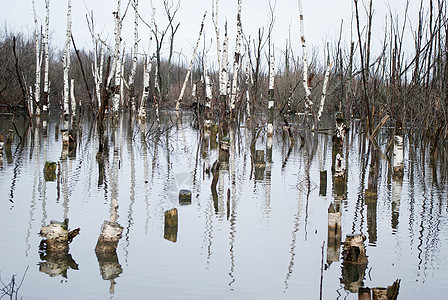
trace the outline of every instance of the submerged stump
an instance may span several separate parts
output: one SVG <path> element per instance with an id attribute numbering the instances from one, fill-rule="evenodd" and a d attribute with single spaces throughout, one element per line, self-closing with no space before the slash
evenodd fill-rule
<path id="1" fill-rule="evenodd" d="M 44 168 L 44 177 L 46 181 L 55 181 L 56 179 L 56 175 L 57 163 L 55 162 L 46 161 Z"/>
<path id="2" fill-rule="evenodd" d="M 105 252 L 103 253 L 111 252 L 115 252 L 119 241 L 122 237 L 123 227 L 117 223 L 105 220 L 101 228 L 100 236 L 99 237 L 95 248 L 95 252 Z"/>
<path id="3" fill-rule="evenodd" d="M 166 211 L 165 212 L 165 218 L 164 237 L 165 239 L 175 243 L 177 241 L 178 225 L 178 212 L 177 208 L 176 208 Z"/>
<path id="4" fill-rule="evenodd" d="M 183 189 L 179 191 L 179 204 L 184 205 L 192 204 L 191 203 L 192 194 L 191 191 L 186 189 Z"/>
<path id="5" fill-rule="evenodd" d="M 80 229 L 78 228 L 72 231 L 68 232 L 68 219 L 65 219 L 64 222 L 60 222 L 52 220 L 49 225 L 42 227 L 39 234 L 44 238 L 41 243 L 41 250 L 48 252 L 68 253 L 69 249 L 69 244 L 73 239 L 79 233 Z"/>

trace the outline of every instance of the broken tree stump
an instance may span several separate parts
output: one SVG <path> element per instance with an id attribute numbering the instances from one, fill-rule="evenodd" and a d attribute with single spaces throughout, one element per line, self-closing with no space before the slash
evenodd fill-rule
<path id="1" fill-rule="evenodd" d="M 47 161 L 44 166 L 44 177 L 46 181 L 55 181 L 56 179 L 56 174 L 57 164 L 58 163 L 54 162 Z"/>
<path id="2" fill-rule="evenodd" d="M 178 225 L 178 212 L 177 208 L 172 209 L 167 211 L 165 211 L 165 227 L 177 227 Z"/>
<path id="3" fill-rule="evenodd" d="M 118 215 L 117 213 L 118 209 L 118 203 L 116 199 L 113 199 L 111 205 L 111 210 L 110 221 L 106 220 L 103 223 L 97 243 L 95 248 L 95 252 L 105 252 L 103 253 L 111 252 L 115 252 L 119 241 L 121 239 L 123 230 L 124 228 L 116 222 Z"/>
<path id="4" fill-rule="evenodd" d="M 366 287 L 366 288 L 363 287 L 358 289 L 358 300 L 371 300 L 371 292 L 370 288 Z"/>
<path id="5" fill-rule="evenodd" d="M 342 253 L 344 262 L 355 264 L 368 264 L 367 257 L 364 242 L 366 238 L 364 235 L 358 234 L 351 234 L 346 236 L 346 240 L 345 240 Z"/>
<path id="6" fill-rule="evenodd" d="M 95 252 L 115 252 L 117 247 L 118 243 L 122 236 L 123 227 L 117 223 L 105 220 L 102 225 L 100 234 L 95 248 Z"/>
<path id="7" fill-rule="evenodd" d="M 165 212 L 165 221 L 164 234 L 164 238 L 170 241 L 175 243 L 177 241 L 178 225 L 178 212 L 177 208 L 176 208 L 166 211 Z"/>
<path id="8" fill-rule="evenodd" d="M 52 220 L 49 225 L 42 227 L 39 234 L 44 238 L 41 243 L 42 250 L 49 252 L 53 252 L 68 253 L 69 249 L 69 244 L 72 240 L 79 232 L 80 229 L 78 228 L 70 232 L 68 230 L 68 219 L 65 219 L 64 222 L 60 222 Z"/>
<path id="9" fill-rule="evenodd" d="M 191 204 L 191 201 L 192 195 L 191 191 L 186 189 L 183 189 L 179 191 L 179 204 L 182 205 L 187 205 Z"/>

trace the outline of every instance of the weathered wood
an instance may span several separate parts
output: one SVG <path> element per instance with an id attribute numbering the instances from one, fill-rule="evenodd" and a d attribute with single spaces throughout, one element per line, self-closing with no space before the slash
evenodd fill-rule
<path id="1" fill-rule="evenodd" d="M 100 236 L 99 237 L 95 248 L 95 252 L 112 252 L 116 251 L 118 243 L 122 236 L 123 227 L 117 223 L 105 220 L 101 228 Z"/>
<path id="2" fill-rule="evenodd" d="M 191 191 L 186 189 L 183 189 L 179 191 L 179 204 L 184 205 L 192 204 L 191 203 L 191 199 L 192 195 Z"/>
<path id="3" fill-rule="evenodd" d="M 357 264 L 367 264 L 367 259 L 366 250 L 364 244 L 366 237 L 360 234 L 351 234 L 346 236 L 346 240 L 345 240 L 342 253 L 344 262 L 348 263 Z"/>
<path id="4" fill-rule="evenodd" d="M 41 229 L 39 234 L 45 239 L 41 243 L 42 250 L 46 250 L 48 252 L 57 252 L 68 253 L 69 247 L 70 237 L 71 233 L 68 230 L 68 219 L 65 219 L 64 222 L 52 221 L 51 220 L 50 225 L 44 226 Z M 79 228 L 74 230 L 75 231 L 79 232 Z"/>
<path id="5" fill-rule="evenodd" d="M 177 208 L 172 209 L 167 211 L 165 211 L 165 227 L 177 227 L 178 225 L 178 212 Z"/>
<path id="6" fill-rule="evenodd" d="M 100 271 L 103 280 L 109 280 L 111 285 L 110 286 L 110 293 L 113 294 L 115 285 L 116 284 L 114 280 L 123 272 L 121 265 L 119 262 L 117 253 L 115 251 L 111 252 L 96 252 L 97 259 L 99 263 Z"/>
<path id="7" fill-rule="evenodd" d="M 55 181 L 56 179 L 56 175 L 57 163 L 55 162 L 46 161 L 44 168 L 44 177 L 46 181 Z"/>
<path id="8" fill-rule="evenodd" d="M 165 239 L 174 243 L 177 242 L 177 237 L 178 229 L 177 225 L 176 227 L 170 226 L 165 226 L 164 229 L 164 237 Z"/>
<path id="9" fill-rule="evenodd" d="M 359 288 L 358 293 L 358 300 L 371 300 L 371 292 L 370 288 L 366 287 L 367 288 Z"/>
<path id="10" fill-rule="evenodd" d="M 387 293 L 387 289 L 382 287 L 377 287 L 379 288 L 373 288 L 372 291 L 372 296 L 373 300 L 388 300 Z"/>
<path id="11" fill-rule="evenodd" d="M 51 277 L 61 276 L 67 279 L 67 270 L 70 268 L 76 270 L 80 269 L 75 260 L 72 258 L 71 254 L 66 253 L 54 252 L 48 252 L 45 254 L 41 254 L 40 259 L 44 261 L 38 263 L 40 272 L 47 274 Z"/>

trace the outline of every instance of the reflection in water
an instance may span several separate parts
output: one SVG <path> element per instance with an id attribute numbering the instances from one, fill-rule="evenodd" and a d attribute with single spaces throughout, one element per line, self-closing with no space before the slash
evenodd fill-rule
<path id="1" fill-rule="evenodd" d="M 38 263 L 39 267 L 39 271 L 47 274 L 51 277 L 61 276 L 67 279 L 67 271 L 69 268 L 73 270 L 79 270 L 79 266 L 69 253 L 53 252 L 46 253 L 41 253 L 39 258 L 43 261 Z"/>
<path id="2" fill-rule="evenodd" d="M 99 252 L 95 251 L 97 259 L 99 263 L 100 273 L 103 280 L 111 281 L 110 282 L 109 294 L 114 294 L 115 290 L 115 286 L 116 284 L 115 280 L 123 271 L 121 264 L 119 263 L 118 256 L 116 251 L 112 252 Z"/>
<path id="3" fill-rule="evenodd" d="M 327 242 L 323 299 L 335 299 L 338 293 L 348 299 L 355 299 L 353 293 L 361 286 L 375 286 L 374 280 L 395 272 L 403 275 L 403 282 L 440 288 L 440 269 L 445 268 L 447 211 L 446 192 L 446 162 L 442 157 L 428 157 L 426 147 L 404 143 L 403 149 L 410 155 L 406 160 L 406 173 L 401 178 L 393 175 L 393 163 L 386 159 L 388 145 L 381 134 L 377 145 L 353 129 L 340 146 L 329 135 L 315 134 L 299 129 L 303 139 L 292 147 L 280 137 L 268 140 L 264 132 L 245 124 L 228 131 L 228 151 L 221 152 L 223 165 L 217 173 L 216 189 L 209 189 L 213 179 L 210 166 L 219 156 L 217 130 L 212 126 L 210 133 L 205 135 L 187 125 L 185 117 L 177 129 L 167 130 L 157 138 L 147 135 L 149 124 L 130 119 L 120 119 L 99 138 L 94 125 L 83 121 L 84 135 L 78 130 L 79 138 L 74 157 L 61 151 L 62 140 L 54 141 L 52 119 L 46 128 L 19 126 L 18 132 L 25 132 L 22 143 L 16 138 L 11 148 L 11 162 L 4 157 L 0 178 L 0 192 L 10 196 L 1 203 L 1 217 L 8 221 L 16 217 L 24 219 L 22 231 L 25 238 L 19 236 L 12 248 L 27 257 L 35 242 L 36 227 L 50 217 L 75 217 L 88 238 L 91 225 L 98 215 L 107 212 L 113 196 L 117 198 L 126 218 L 122 248 L 108 254 L 96 252 L 102 278 L 109 281 L 115 297 L 136 297 L 145 292 L 146 286 L 128 283 L 139 278 L 167 278 L 189 274 L 212 281 L 210 285 L 199 287 L 202 293 L 222 293 L 224 297 L 276 299 L 282 293 L 312 298 L 317 294 L 322 242 Z M 341 261 L 341 235 L 357 231 L 367 231 L 369 258 L 376 265 L 367 273 L 367 264 L 355 264 Z M 163 211 L 176 206 L 177 186 L 185 174 L 191 174 L 194 199 L 189 207 L 182 207 L 182 217 L 188 229 L 162 226 Z M 51 276 L 67 276 L 68 269 L 78 269 L 72 257 L 94 254 L 85 247 L 94 241 L 86 242 L 65 255 L 42 254 L 39 269 Z M 61 168 L 56 182 L 45 181 L 43 167 L 47 159 L 57 161 Z M 165 258 L 176 253 L 186 254 L 196 267 L 192 270 L 185 261 L 171 260 Z M 195 285 L 177 286 L 188 298 Z M 126 278 L 115 291 L 116 279 L 126 268 Z M 256 146 L 263 154 L 262 164 L 256 164 Z M 88 274 L 85 267 L 82 275 L 88 281 L 99 274 Z M 151 249 L 152 257 L 143 257 L 141 249 Z M 121 250 L 126 262 L 121 266 L 117 258 Z M 46 283 L 41 275 L 32 289 Z M 55 201 L 57 185 L 60 189 L 61 202 Z M 155 297 L 164 293 L 154 283 Z M 5 246 L 1 251 L 9 255 L 11 250 Z M 91 297 L 103 298 L 106 292 Z M 177 232 L 183 232 L 182 239 L 178 239 Z M 269 260 L 258 259 L 267 255 Z M 4 260 L 2 264 L 15 264 Z M 163 260 L 163 270 L 158 264 Z M 243 294 L 249 290 L 254 294 Z"/>

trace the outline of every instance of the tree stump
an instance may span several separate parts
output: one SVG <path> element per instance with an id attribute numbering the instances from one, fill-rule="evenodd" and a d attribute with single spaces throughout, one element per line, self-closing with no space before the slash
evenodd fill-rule
<path id="1" fill-rule="evenodd" d="M 115 252 L 117 247 L 118 243 L 122 236 L 123 227 L 117 223 L 105 220 L 102 226 L 100 234 L 95 248 L 95 252 Z"/>
<path id="2" fill-rule="evenodd" d="M 46 181 L 55 181 L 56 179 L 56 175 L 57 163 L 55 162 L 46 161 L 44 168 L 44 177 Z"/>
<path id="3" fill-rule="evenodd" d="M 191 191 L 186 189 L 183 189 L 179 191 L 179 204 L 182 205 L 187 205 L 191 204 L 191 199 L 192 195 Z"/>
<path id="4" fill-rule="evenodd" d="M 69 238 L 69 232 L 67 228 L 68 226 L 68 218 L 64 222 L 64 223 L 51 220 L 50 225 L 42 227 L 39 234 L 45 239 L 40 244 L 45 244 L 45 248 L 47 252 L 57 252 L 68 253 L 69 249 L 68 236 Z"/>
<path id="5" fill-rule="evenodd" d="M 166 211 L 165 212 L 165 221 L 164 234 L 164 238 L 172 242 L 176 242 L 177 240 L 178 226 L 178 212 L 177 208 L 176 208 Z"/>
<path id="6" fill-rule="evenodd" d="M 358 291 L 358 300 L 371 300 L 371 292 L 370 288 L 366 287 L 367 288 L 359 288 Z"/>
<path id="7" fill-rule="evenodd" d="M 177 208 L 172 209 L 167 211 L 165 211 L 165 227 L 177 227 L 178 225 L 178 212 Z"/>
<path id="8" fill-rule="evenodd" d="M 357 264 L 368 264 L 367 257 L 364 242 L 366 238 L 364 235 L 358 234 L 354 234 L 352 235 L 347 235 L 344 244 L 342 253 L 344 262 L 348 263 Z"/>

